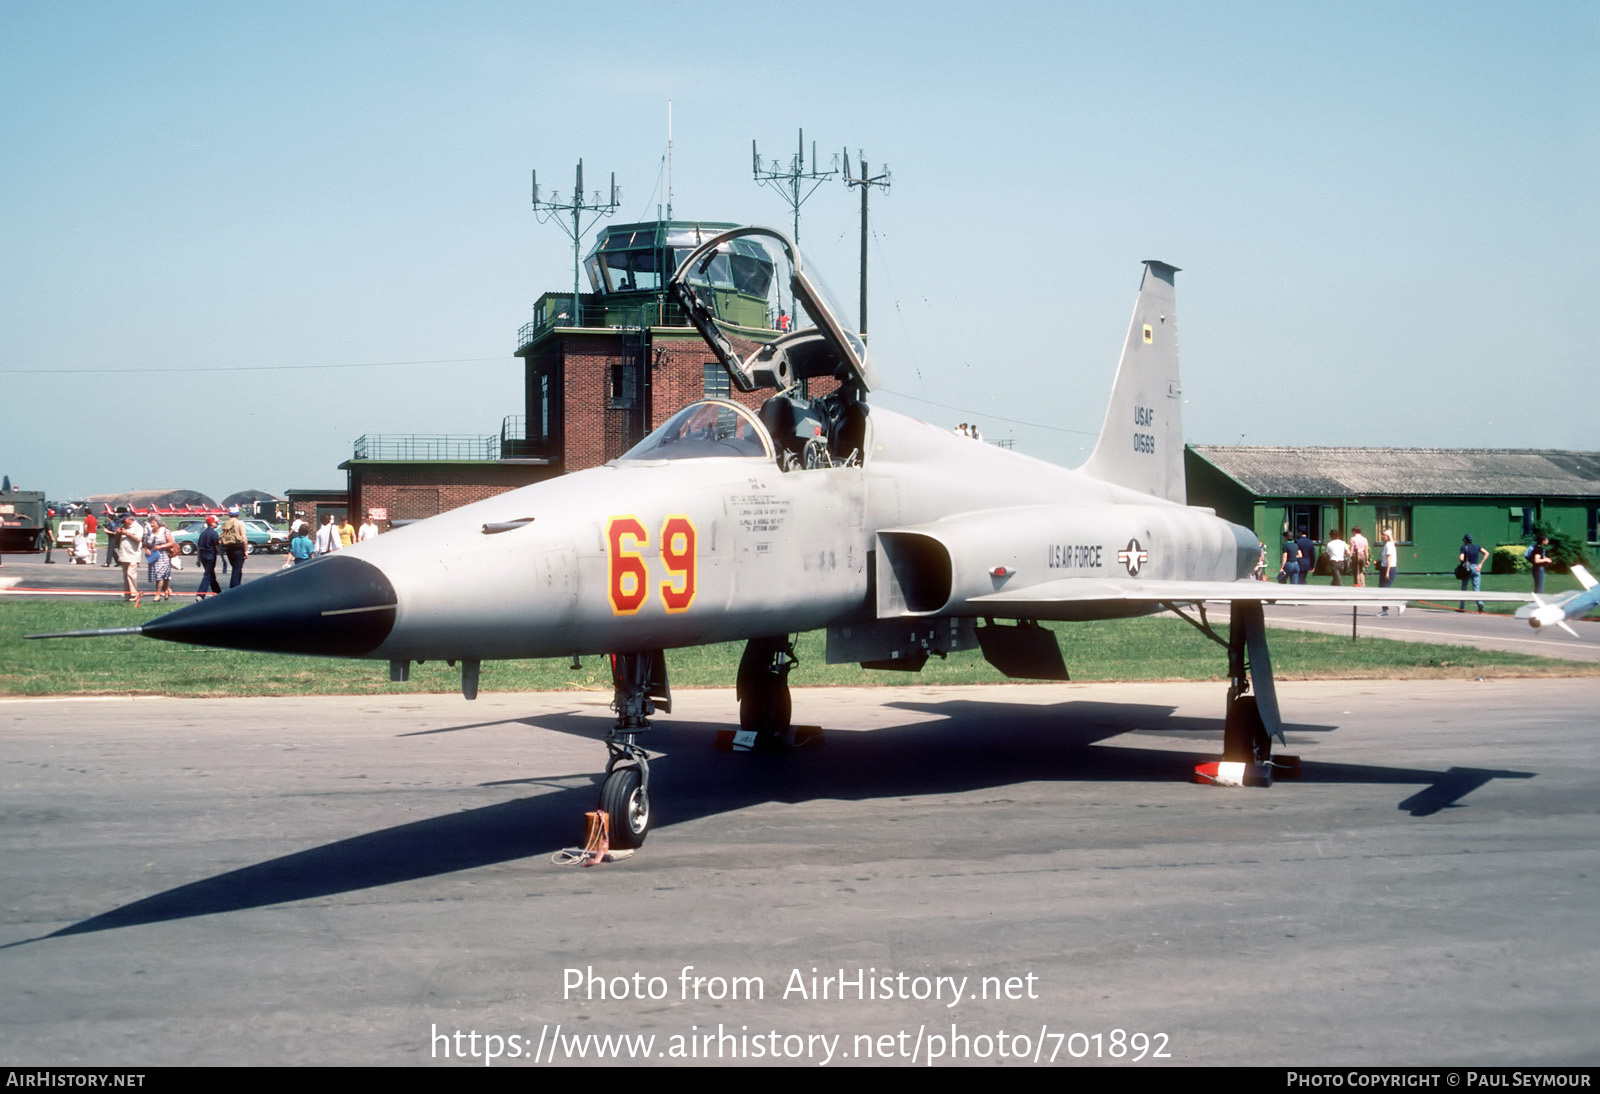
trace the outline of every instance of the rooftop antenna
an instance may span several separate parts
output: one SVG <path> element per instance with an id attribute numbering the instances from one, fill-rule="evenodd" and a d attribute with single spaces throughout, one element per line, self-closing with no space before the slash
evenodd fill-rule
<path id="1" fill-rule="evenodd" d="M 668 103 L 667 124 L 668 131 L 667 160 L 667 190 L 666 213 L 667 220 L 671 220 L 672 214 L 672 103 L 669 98 Z"/>
<path id="2" fill-rule="evenodd" d="M 599 190 L 586 200 L 583 189 L 583 164 L 580 158 L 576 168 L 575 186 L 570 201 L 562 202 L 560 192 L 551 192 L 547 200 L 541 201 L 536 170 L 532 172 L 532 202 L 536 217 L 540 223 L 555 222 L 573 239 L 573 308 L 570 325 L 581 326 L 579 279 L 581 239 L 600 219 L 615 212 L 620 203 L 620 195 L 612 172 L 609 201 L 602 202 Z M 581 222 L 585 211 L 594 214 L 586 225 Z M 571 213 L 571 227 L 558 214 Z"/>
<path id="3" fill-rule="evenodd" d="M 755 181 L 772 186 L 792 208 L 794 220 L 793 242 L 798 245 L 800 237 L 799 228 L 800 206 L 823 182 L 840 172 L 836 162 L 831 170 L 821 171 L 816 170 L 816 147 L 813 141 L 812 169 L 808 171 L 805 164 L 803 130 L 799 131 L 797 152 L 787 167 L 782 167 L 777 159 L 771 160 L 764 166 L 757 151 L 756 142 L 752 140 L 753 171 Z M 811 181 L 811 187 L 802 194 L 802 185 Z"/>
<path id="4" fill-rule="evenodd" d="M 886 164 L 881 175 L 871 176 L 863 151 L 858 150 L 860 157 L 860 177 L 852 177 L 850 170 L 850 159 L 846 148 L 843 154 L 845 180 L 848 187 L 861 189 L 860 264 L 859 333 L 864 342 L 867 337 L 868 200 L 870 190 L 875 186 L 881 187 L 885 192 L 890 188 L 891 176 Z"/>

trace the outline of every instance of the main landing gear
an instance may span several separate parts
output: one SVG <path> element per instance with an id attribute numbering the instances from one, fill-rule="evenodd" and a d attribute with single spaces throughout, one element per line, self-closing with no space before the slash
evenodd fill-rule
<path id="1" fill-rule="evenodd" d="M 609 756 L 599 805 L 610 817 L 610 844 L 620 849 L 633 849 L 643 845 L 651 824 L 648 757 L 646 751 L 636 743 L 636 735 L 651 728 L 649 717 L 659 707 L 670 713 L 671 702 L 663 651 L 653 651 L 610 655 L 614 687 L 613 710 L 619 717 L 606 739 Z"/>
<path id="2" fill-rule="evenodd" d="M 1223 761 L 1262 765 L 1270 764 L 1272 742 L 1262 708 L 1264 703 L 1273 720 L 1273 731 L 1282 739 L 1269 658 L 1266 646 L 1262 608 L 1257 602 L 1233 602 L 1228 646 L 1229 682 L 1225 712 Z M 1250 668 L 1257 667 L 1257 695 L 1249 694 L 1251 686 Z"/>
<path id="3" fill-rule="evenodd" d="M 791 742 L 792 737 L 791 714 L 791 698 L 787 679 L 790 672 L 798 663 L 792 643 L 786 635 L 750 640 L 742 657 L 736 681 L 736 694 L 739 700 L 740 730 L 734 736 L 733 747 L 739 751 Z"/>
<path id="4" fill-rule="evenodd" d="M 1267 645 L 1262 604 L 1254 601 L 1233 601 L 1231 607 L 1229 636 L 1225 641 L 1210 628 L 1201 605 L 1198 623 L 1171 604 L 1170 608 L 1228 650 L 1229 678 L 1225 712 L 1222 761 L 1197 765 L 1193 781 L 1233 785 L 1270 785 L 1274 777 L 1297 777 L 1301 770 L 1298 757 L 1272 754 L 1272 739 L 1285 744 Z"/>

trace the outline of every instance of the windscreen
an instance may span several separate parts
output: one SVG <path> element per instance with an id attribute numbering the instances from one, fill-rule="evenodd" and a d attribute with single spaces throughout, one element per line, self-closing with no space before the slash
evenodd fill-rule
<path id="1" fill-rule="evenodd" d="M 714 399 L 693 404 L 681 410 L 620 458 L 624 460 L 671 460 L 721 457 L 774 459 L 772 442 L 766 431 L 750 411 L 735 404 Z"/>

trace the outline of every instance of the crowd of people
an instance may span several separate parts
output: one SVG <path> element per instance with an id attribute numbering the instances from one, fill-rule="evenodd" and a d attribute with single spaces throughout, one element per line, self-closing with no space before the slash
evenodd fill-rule
<path id="1" fill-rule="evenodd" d="M 161 515 L 151 514 L 140 517 L 123 508 L 108 522 L 105 566 L 117 565 L 123 572 L 124 600 L 137 603 L 144 596 L 139 587 L 139 567 L 144 565 L 152 590 L 152 599 L 170 601 L 173 560 L 179 548 Z M 91 514 L 73 539 L 72 550 L 74 561 L 92 564 L 98 552 L 95 540 L 99 522 Z"/>
<path id="2" fill-rule="evenodd" d="M 370 513 L 359 529 L 352 525 L 347 516 L 337 523 L 334 514 L 326 514 L 322 525 L 315 528 L 301 516 L 291 525 L 290 553 L 294 566 L 352 546 L 358 542 L 363 542 L 379 534 L 379 528 Z"/>
<path id="3" fill-rule="evenodd" d="M 147 596 L 160 601 L 171 600 L 173 570 L 180 568 L 181 546 L 161 514 L 139 515 L 124 507 L 104 521 L 107 540 L 104 561 L 99 563 L 101 520 L 90 511 L 70 537 L 58 544 L 69 549 L 73 563 L 119 567 L 123 573 L 123 600 L 137 603 Z M 216 570 L 229 576 L 229 589 L 242 583 L 245 563 L 250 554 L 249 532 L 237 506 L 231 506 L 222 522 L 214 515 L 207 516 L 195 539 L 193 553 L 201 572 L 195 600 L 223 592 Z M 345 515 L 325 514 L 323 526 L 315 529 L 300 513 L 293 522 L 285 569 L 377 536 L 381 529 L 370 513 L 358 529 Z M 138 581 L 142 565 L 150 589 L 142 590 Z M 47 550 L 46 563 L 54 561 Z M 58 545 L 52 534 L 50 547 Z"/>
<path id="4" fill-rule="evenodd" d="M 1381 529 L 1377 560 L 1372 559 L 1370 545 L 1360 526 L 1354 526 L 1349 542 L 1342 539 L 1339 528 L 1332 529 L 1323 545 L 1322 557 L 1332 585 L 1340 587 L 1349 576 L 1355 586 L 1365 586 L 1368 567 L 1375 562 L 1380 588 L 1392 587 L 1397 572 L 1398 552 L 1391 530 Z M 1277 581 L 1284 584 L 1306 584 L 1308 576 L 1318 571 L 1317 547 L 1303 524 L 1292 533 L 1286 527 L 1281 548 L 1281 563 Z M 1461 592 L 1480 592 L 1484 565 L 1491 559 L 1489 550 L 1476 543 L 1470 533 L 1463 538 L 1454 576 L 1461 581 Z M 1535 594 L 1543 594 L 1547 570 L 1553 564 L 1549 536 L 1540 534 L 1526 552 L 1533 576 Z M 1480 599 L 1476 605 L 1478 613 L 1483 613 L 1484 603 Z M 1465 611 L 1467 601 L 1458 602 L 1458 611 Z M 1389 608 L 1385 605 L 1379 614 L 1389 615 Z"/>

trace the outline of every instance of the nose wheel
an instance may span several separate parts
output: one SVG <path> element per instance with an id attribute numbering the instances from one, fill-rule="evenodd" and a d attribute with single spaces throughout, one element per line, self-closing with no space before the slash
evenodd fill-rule
<path id="1" fill-rule="evenodd" d="M 630 751 L 614 750 L 629 758 L 622 766 L 612 766 L 603 784 L 600 796 L 600 807 L 610 817 L 610 841 L 612 846 L 623 849 L 635 849 L 642 845 L 648 834 L 651 822 L 649 795 L 647 787 L 648 767 L 643 751 L 635 746 L 628 746 Z M 621 757 L 615 754 L 612 763 L 616 764 Z"/>

